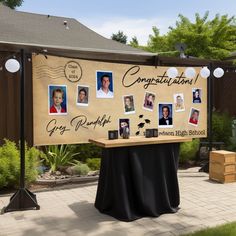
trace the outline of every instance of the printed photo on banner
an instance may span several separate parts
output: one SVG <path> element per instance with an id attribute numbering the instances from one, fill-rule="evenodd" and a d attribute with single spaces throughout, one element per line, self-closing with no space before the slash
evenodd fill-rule
<path id="1" fill-rule="evenodd" d="M 189 124 L 196 126 L 198 126 L 200 111 L 200 110 L 195 108 L 191 108 L 190 110 L 189 119 Z"/>
<path id="2" fill-rule="evenodd" d="M 201 103 L 202 101 L 201 96 L 202 98 L 202 89 L 198 88 L 193 88 L 192 91 L 193 99 L 193 103 Z"/>
<path id="3" fill-rule="evenodd" d="M 134 114 L 135 112 L 134 100 L 134 96 L 132 95 L 126 95 L 121 99 L 123 99 L 124 113 L 127 114 Z"/>
<path id="4" fill-rule="evenodd" d="M 155 93 L 149 92 L 145 92 L 144 99 L 143 109 L 151 111 L 153 111 L 154 107 L 155 97 L 156 97 Z"/>
<path id="5" fill-rule="evenodd" d="M 128 131 L 130 134 L 130 120 L 128 119 L 119 119 L 119 133 L 121 137 L 123 137 L 123 133 L 125 129 L 127 133 Z"/>
<path id="6" fill-rule="evenodd" d="M 183 93 L 177 93 L 179 94 L 174 94 L 174 102 L 175 110 L 176 112 L 180 112 L 185 111 L 184 101 L 184 97 Z"/>
<path id="7" fill-rule="evenodd" d="M 68 106 L 67 105 L 67 86 L 65 85 L 49 85 L 48 88 L 48 99 L 49 115 L 67 115 L 67 110 Z"/>
<path id="8" fill-rule="evenodd" d="M 110 71 L 96 71 L 96 97 L 99 98 L 113 98 L 114 96 L 114 92 L 113 73 Z"/>
<path id="9" fill-rule="evenodd" d="M 158 105 L 159 121 L 159 126 L 157 127 L 163 128 L 172 128 L 173 126 L 173 104 L 169 103 L 159 103 Z"/>
<path id="10" fill-rule="evenodd" d="M 79 85 L 77 87 L 77 93 L 76 104 L 79 106 L 88 106 L 89 94 L 89 86 Z"/>

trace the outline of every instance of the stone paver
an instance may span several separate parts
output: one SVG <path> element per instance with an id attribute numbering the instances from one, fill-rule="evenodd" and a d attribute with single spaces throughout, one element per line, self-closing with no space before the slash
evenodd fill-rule
<path id="1" fill-rule="evenodd" d="M 109 216 L 100 213 L 95 209 L 94 204 L 97 186 L 96 184 L 82 185 L 75 185 L 70 188 L 68 187 L 51 191 L 37 192 L 37 199 L 41 208 L 39 211 L 35 210 L 7 213 L 0 216 L 0 236 L 14 235 L 15 236 L 24 236 L 53 235 L 62 236 L 66 235 L 77 236 L 83 235 L 90 236 L 127 236 L 131 235 L 144 236 L 174 236 L 234 221 L 236 221 L 236 183 L 224 184 L 208 181 L 208 174 L 204 173 L 198 172 L 198 168 L 191 168 L 191 169 L 179 171 L 179 178 L 181 201 L 180 208 L 178 212 L 174 214 L 165 214 L 155 218 L 144 218 L 131 222 L 121 222 Z M 0 209 L 9 203 L 9 196 L 0 196 Z"/>

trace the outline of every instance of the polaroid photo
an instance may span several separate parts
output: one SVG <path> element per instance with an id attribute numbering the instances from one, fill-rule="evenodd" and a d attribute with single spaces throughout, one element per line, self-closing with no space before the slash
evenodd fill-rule
<path id="1" fill-rule="evenodd" d="M 174 104 L 175 112 L 181 112 L 185 111 L 184 100 L 184 94 L 182 93 L 178 93 L 173 95 L 174 99 Z"/>
<path id="2" fill-rule="evenodd" d="M 123 96 L 122 97 L 123 104 L 124 110 L 124 114 L 134 114 L 135 112 L 134 97 L 133 95 L 125 95 Z"/>
<path id="3" fill-rule="evenodd" d="M 77 85 L 77 91 L 76 104 L 79 106 L 88 106 L 89 102 L 89 86 L 81 85 Z"/>
<path id="4" fill-rule="evenodd" d="M 128 128 L 129 133 L 130 131 L 130 119 L 125 118 L 123 119 L 119 119 L 119 133 L 122 138 L 123 136 L 123 132 L 124 128 Z"/>
<path id="5" fill-rule="evenodd" d="M 189 124 L 194 126 L 198 126 L 200 113 L 200 110 L 192 107 L 190 110 L 188 122 Z"/>
<path id="6" fill-rule="evenodd" d="M 48 85 L 48 109 L 49 115 L 67 115 L 68 110 L 67 87 L 66 85 Z"/>
<path id="7" fill-rule="evenodd" d="M 202 103 L 202 89 L 200 88 L 193 88 L 192 91 L 192 99 L 193 103 Z"/>
<path id="8" fill-rule="evenodd" d="M 173 104 L 171 103 L 165 103 L 163 102 L 158 104 L 158 115 L 159 113 L 158 127 L 163 128 L 173 128 Z"/>
<path id="9" fill-rule="evenodd" d="M 146 91 L 144 95 L 143 109 L 150 111 L 153 111 L 155 102 L 156 95 L 155 93 Z"/>
<path id="10" fill-rule="evenodd" d="M 97 69 L 96 74 L 96 97 L 99 98 L 106 98 L 110 99 L 114 97 L 114 85 L 113 76 L 113 72 L 109 71 L 98 71 Z"/>

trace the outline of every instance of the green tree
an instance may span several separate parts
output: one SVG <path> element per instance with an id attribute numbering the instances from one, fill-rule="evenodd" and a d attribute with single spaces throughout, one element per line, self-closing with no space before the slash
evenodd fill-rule
<path id="1" fill-rule="evenodd" d="M 156 26 L 154 26 L 152 27 L 153 33 L 153 35 L 149 35 L 149 40 L 147 45 L 149 50 L 153 52 L 163 52 L 170 51 L 170 49 L 173 49 L 174 51 L 174 47 L 169 47 L 168 40 L 167 41 L 168 37 L 169 36 L 165 35 L 161 36 L 159 30 Z"/>
<path id="2" fill-rule="evenodd" d="M 125 44 L 127 43 L 127 36 L 123 33 L 124 32 L 119 30 L 118 33 L 114 34 L 115 33 L 112 34 L 111 39 L 119 42 Z"/>
<path id="3" fill-rule="evenodd" d="M 191 22 L 188 18 L 180 14 L 175 26 L 176 27 L 169 27 L 169 31 L 165 36 L 160 36 L 159 31 L 156 27 L 153 27 L 153 35 L 149 35 L 148 49 L 153 52 L 163 52 L 168 51 L 175 52 L 175 47 L 174 49 L 175 44 L 181 42 L 186 44 L 187 48 L 185 54 L 192 56 L 201 58 L 216 59 L 221 59 L 227 56 L 232 52 L 236 50 L 236 21 L 235 17 L 229 17 L 226 15 L 220 16 L 218 13 L 212 20 L 208 20 L 209 12 L 206 12 L 202 18 L 197 12 L 195 15 L 195 21 Z"/>
<path id="4" fill-rule="evenodd" d="M 139 43 L 137 37 L 135 36 L 133 37 L 132 38 L 130 42 L 129 41 L 130 46 L 135 47 L 137 47 L 135 48 L 139 47 Z"/>
<path id="5" fill-rule="evenodd" d="M 7 6 L 11 8 L 11 9 L 15 9 L 17 7 L 21 6 L 23 2 L 23 0 L 0 0 L 0 3 L 2 3 Z"/>

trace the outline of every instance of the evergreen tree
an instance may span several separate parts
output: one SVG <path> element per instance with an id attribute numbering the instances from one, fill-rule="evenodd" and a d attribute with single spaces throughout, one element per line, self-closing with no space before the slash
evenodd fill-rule
<path id="1" fill-rule="evenodd" d="M 119 30 L 118 33 L 114 34 L 115 33 L 112 34 L 111 39 L 119 42 L 125 44 L 127 43 L 127 36 L 123 33 L 124 32 Z"/>
<path id="2" fill-rule="evenodd" d="M 129 46 L 136 47 L 136 49 L 139 45 L 139 44 L 138 40 L 136 36 L 132 37 L 132 38 L 129 44 L 131 45 Z"/>
<path id="3" fill-rule="evenodd" d="M 0 3 L 2 3 L 7 6 L 11 8 L 11 9 L 15 9 L 17 7 L 21 6 L 23 2 L 23 0 L 0 0 Z"/>

